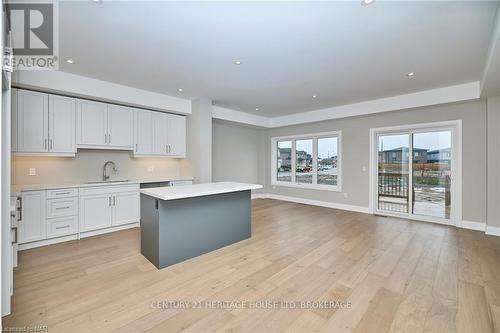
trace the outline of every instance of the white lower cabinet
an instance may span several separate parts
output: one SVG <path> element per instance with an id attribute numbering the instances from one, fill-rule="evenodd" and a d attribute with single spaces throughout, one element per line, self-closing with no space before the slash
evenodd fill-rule
<path id="1" fill-rule="evenodd" d="M 139 185 L 124 185 L 122 186 L 102 187 L 88 188 L 80 189 L 80 218 L 81 232 L 90 231 L 136 222 L 140 220 L 139 201 Z"/>
<path id="2" fill-rule="evenodd" d="M 45 191 L 30 191 L 22 193 L 21 200 L 22 207 L 18 233 L 20 244 L 46 239 L 46 195 Z"/>
<path id="3" fill-rule="evenodd" d="M 138 191 L 130 191 L 132 192 L 117 193 L 113 195 L 112 223 L 113 226 L 121 225 L 139 221 L 140 217 L 140 197 Z"/>
<path id="4" fill-rule="evenodd" d="M 108 231 L 104 229 L 138 222 L 140 218 L 140 200 L 138 183 L 115 186 L 103 186 L 34 191 L 22 191 L 22 217 L 19 226 L 19 245 L 30 243 L 25 248 L 47 245 L 43 241 L 65 236 L 80 234 L 98 230 Z"/>
<path id="5" fill-rule="evenodd" d="M 112 209 L 111 208 L 111 196 L 108 194 L 98 194 L 94 195 L 80 196 L 80 221 L 81 231 L 90 231 L 105 228 L 111 226 Z"/>
<path id="6" fill-rule="evenodd" d="M 77 233 L 78 223 L 78 216 L 70 216 L 66 217 L 63 217 L 47 219 L 47 238 L 52 238 L 64 236 L 73 234 Z"/>

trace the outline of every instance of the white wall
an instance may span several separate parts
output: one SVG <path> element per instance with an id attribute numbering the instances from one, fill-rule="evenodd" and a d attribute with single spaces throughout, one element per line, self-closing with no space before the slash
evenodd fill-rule
<path id="1" fill-rule="evenodd" d="M 33 71 L 16 71 L 13 77 L 13 85 L 18 87 L 68 95 L 72 96 L 97 100 L 105 102 L 114 103 L 155 110 L 173 112 L 181 114 L 191 114 L 191 101 L 189 100 L 126 86 L 105 81 L 94 79 L 60 71 L 53 71 L 35 70 Z"/>

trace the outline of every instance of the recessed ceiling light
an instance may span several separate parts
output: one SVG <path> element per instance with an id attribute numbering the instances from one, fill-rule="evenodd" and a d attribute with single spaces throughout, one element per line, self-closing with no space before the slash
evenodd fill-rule
<path id="1" fill-rule="evenodd" d="M 234 63 L 236 65 L 241 65 L 242 63 L 243 62 L 239 60 L 235 60 Z"/>
<path id="2" fill-rule="evenodd" d="M 102 0 L 90 0 L 94 3 L 101 3 L 104 1 Z"/>
<path id="3" fill-rule="evenodd" d="M 183 92 L 183 88 L 178 88 L 178 92 Z"/>
<path id="4" fill-rule="evenodd" d="M 312 95 L 312 98 L 317 98 L 317 95 Z"/>
<path id="5" fill-rule="evenodd" d="M 361 3 L 363 6 L 367 6 L 372 4 L 376 1 L 374 0 L 362 0 Z"/>
<path id="6" fill-rule="evenodd" d="M 74 61 L 71 59 L 67 59 L 66 62 L 70 64 L 74 64 Z"/>
<path id="7" fill-rule="evenodd" d="M 410 72 L 406 75 L 409 77 L 412 77 L 416 74 L 414 72 Z"/>
<path id="8" fill-rule="evenodd" d="M 259 110 L 258 106 L 256 109 L 255 107 L 255 111 L 259 111 Z"/>

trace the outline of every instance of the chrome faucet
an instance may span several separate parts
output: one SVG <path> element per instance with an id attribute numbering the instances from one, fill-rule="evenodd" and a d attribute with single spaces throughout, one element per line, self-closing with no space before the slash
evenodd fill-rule
<path id="1" fill-rule="evenodd" d="M 110 177 L 111 176 L 107 175 L 106 169 L 107 171 L 107 166 L 110 165 L 112 166 L 112 169 L 114 173 L 117 173 L 117 168 L 114 162 L 112 161 L 106 161 L 103 167 L 103 181 L 107 181 Z"/>

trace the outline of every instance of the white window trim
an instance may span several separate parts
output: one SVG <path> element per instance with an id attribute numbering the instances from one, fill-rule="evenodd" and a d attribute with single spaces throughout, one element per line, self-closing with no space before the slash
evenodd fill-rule
<path id="1" fill-rule="evenodd" d="M 342 131 L 333 131 L 331 132 L 325 132 L 295 135 L 276 137 L 271 137 L 271 185 L 276 186 L 318 190 L 341 192 L 342 190 Z M 317 180 L 317 138 L 333 137 L 337 137 L 337 186 L 330 185 L 314 184 Z M 295 160 L 296 156 L 295 145 L 295 140 L 301 140 L 304 139 L 313 139 L 313 168 L 316 172 L 313 176 L 313 184 L 295 183 Z M 291 153 L 292 155 L 291 182 L 277 181 L 277 149 L 276 149 L 278 141 L 292 141 Z"/>

